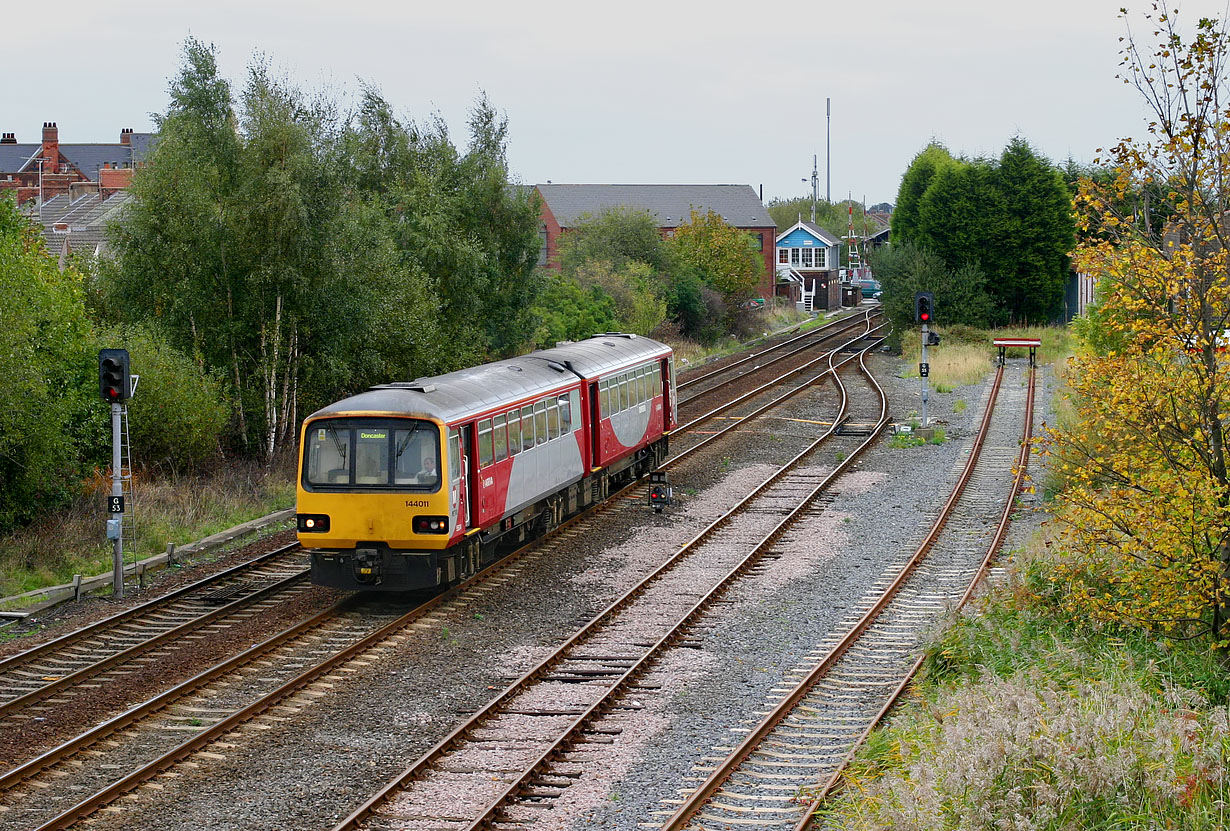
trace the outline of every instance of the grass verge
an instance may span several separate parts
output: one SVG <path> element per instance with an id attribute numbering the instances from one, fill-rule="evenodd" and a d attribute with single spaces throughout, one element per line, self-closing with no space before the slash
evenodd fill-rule
<path id="1" fill-rule="evenodd" d="M 958 326 L 934 329 L 941 337 L 941 345 L 928 348 L 929 378 L 931 386 L 938 393 L 950 392 L 959 387 L 977 383 L 984 378 L 992 361 L 997 357 L 998 350 L 991 344 L 996 337 L 1037 338 L 1043 342 L 1036 356 L 1039 364 L 1061 364 L 1072 354 L 1074 347 L 1070 331 L 1065 327 L 1019 327 L 991 330 L 981 330 Z M 904 377 L 918 377 L 917 365 L 921 355 L 920 339 L 915 336 L 902 338 L 903 357 L 909 369 Z M 1027 350 L 1015 349 L 1008 352 L 1009 358 L 1027 354 Z"/>
<path id="2" fill-rule="evenodd" d="M 133 509 L 136 531 L 134 545 L 125 551 L 127 562 L 165 552 L 168 542 L 187 543 L 294 504 L 293 476 L 285 466 L 269 470 L 259 464 L 238 462 L 209 474 L 197 476 L 172 476 L 155 479 L 138 477 L 134 485 Z M 106 488 L 96 488 L 96 493 L 82 496 L 72 508 L 0 538 L 0 597 L 70 582 L 75 574 L 90 576 L 110 571 L 112 546 L 103 536 Z"/>
<path id="3" fill-rule="evenodd" d="M 1199 643 L 1165 642 L 1140 631 L 1099 626 L 1063 614 L 1046 583 L 1051 561 L 1042 539 L 1014 563 L 1008 581 L 981 600 L 976 614 L 968 612 L 933 637 L 911 703 L 903 706 L 863 749 L 846 777 L 847 789 L 827 812 L 849 831 L 892 828 L 1045 830 L 1074 829 L 1230 828 L 1230 710 L 1230 676 L 1224 656 Z"/>

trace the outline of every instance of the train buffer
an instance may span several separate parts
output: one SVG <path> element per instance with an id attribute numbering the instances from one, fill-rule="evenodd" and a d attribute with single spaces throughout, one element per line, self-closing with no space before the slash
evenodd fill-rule
<path id="1" fill-rule="evenodd" d="M 1004 364 L 1006 356 L 1006 350 L 1010 348 L 1029 348 L 1029 366 L 1036 366 L 1036 351 L 1041 345 L 1041 340 L 1034 338 L 1005 338 L 993 338 L 993 345 L 998 348 L 998 363 Z"/>

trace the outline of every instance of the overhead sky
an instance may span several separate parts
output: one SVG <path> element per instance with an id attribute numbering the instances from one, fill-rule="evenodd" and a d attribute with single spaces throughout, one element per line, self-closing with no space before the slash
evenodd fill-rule
<path id="1" fill-rule="evenodd" d="M 1140 97 L 1116 78 L 1126 24 L 1117 11 L 1126 4 L 1133 30 L 1148 40 L 1144 0 L 929 0 L 732 3 L 669 0 L 596 3 L 558 0 L 433 2 L 216 0 L 207 4 L 130 0 L 122 4 L 62 0 L 5 37 L 0 83 L 0 129 L 36 143 L 43 121 L 56 121 L 62 142 L 117 142 L 120 128 L 152 129 L 151 113 L 163 112 L 187 35 L 216 46 L 223 73 L 240 89 L 247 66 L 258 52 L 307 90 L 323 89 L 351 101 L 360 79 L 376 85 L 404 117 L 419 120 L 438 111 L 463 143 L 467 111 L 482 89 L 510 121 L 509 159 L 515 178 L 524 183 L 744 183 L 763 188 L 765 200 L 809 194 L 814 155 L 819 157 L 819 196 L 894 202 L 900 177 L 915 153 L 935 138 L 959 155 L 996 155 L 1013 135 L 1021 135 L 1052 160 L 1091 161 L 1097 149 L 1145 131 Z M 1226 0 L 1184 0 L 1172 4 L 1189 26 L 1200 16 L 1226 16 Z M 831 143 L 826 143 L 826 97 L 832 100 Z"/>

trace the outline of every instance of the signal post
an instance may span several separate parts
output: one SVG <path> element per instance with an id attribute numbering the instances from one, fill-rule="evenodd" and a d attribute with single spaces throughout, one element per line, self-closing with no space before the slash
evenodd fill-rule
<path id="1" fill-rule="evenodd" d="M 111 406 L 112 450 L 112 487 L 108 502 L 108 519 L 106 525 L 106 537 L 113 541 L 113 596 L 122 599 L 124 595 L 123 552 L 123 515 L 125 511 L 122 480 L 122 415 L 123 403 L 131 397 L 132 385 L 128 351 L 123 349 L 104 349 L 99 351 L 99 369 L 100 397 Z"/>
<path id="2" fill-rule="evenodd" d="M 940 341 L 939 337 L 929 332 L 929 325 L 933 319 L 934 298 L 932 292 L 916 292 L 914 301 L 915 317 L 915 322 L 921 324 L 921 355 L 919 369 L 921 392 L 921 428 L 926 429 L 929 424 L 927 408 L 929 397 L 929 366 L 927 349 L 929 345 L 939 345 Z"/>

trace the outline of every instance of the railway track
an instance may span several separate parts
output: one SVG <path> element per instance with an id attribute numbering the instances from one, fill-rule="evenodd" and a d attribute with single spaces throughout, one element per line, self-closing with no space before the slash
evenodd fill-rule
<path id="1" fill-rule="evenodd" d="M 1009 384 L 1004 391 L 1000 366 L 975 445 L 954 490 L 925 539 L 893 579 L 841 633 L 825 640 L 807 662 L 796 669 L 794 685 L 779 689 L 763 718 L 734 749 L 696 769 L 704 779 L 670 810 L 663 810 L 662 831 L 733 829 L 751 827 L 800 831 L 810 827 L 823 798 L 833 789 L 846 762 L 896 700 L 922 661 L 916 657 L 924 630 L 955 603 L 962 606 L 983 577 L 1004 536 L 1028 458 L 1035 379 L 1031 368 L 1027 386 Z"/>
<path id="2" fill-rule="evenodd" d="M 727 591 L 769 554 L 778 538 L 801 517 L 860 454 L 856 451 L 825 475 L 809 464 L 846 412 L 849 399 L 842 384 L 842 401 L 835 425 L 689 542 L 648 577 L 574 634 L 562 647 L 516 681 L 345 820 L 336 828 L 481 828 L 521 822 L 559 796 L 581 772 L 575 756 L 584 745 L 609 740 L 598 722 L 612 710 L 637 707 L 634 696 L 639 678 L 671 648 L 685 643 L 692 629 Z M 877 428 L 860 444 L 868 447 L 888 421 L 886 400 L 877 383 L 867 375 L 880 401 Z"/>
<path id="3" fill-rule="evenodd" d="M 245 724 L 282 719 L 316 685 L 328 685 L 364 662 L 364 650 L 382 649 L 381 640 L 399 640 L 398 632 L 433 614 L 428 606 L 361 638 L 356 630 L 336 621 L 347 613 L 342 604 L 325 612 L 125 713 L 1 777 L 0 790 L 7 794 L 1 815 L 14 820 L 21 816 L 50 817 L 38 828 L 66 828 L 196 753 L 212 754 L 211 745 L 225 752 Z M 249 706 L 217 706 L 217 689 L 230 690 L 252 686 L 241 681 L 253 672 L 265 677 L 265 687 L 285 676 L 287 668 L 304 669 Z M 316 643 L 315 651 L 333 652 L 348 641 L 355 641 L 343 654 L 323 661 L 306 661 L 287 651 Z M 439 603 L 460 602 L 457 593 L 478 586 L 472 581 L 442 597 Z M 500 571 L 516 570 L 515 557 L 496 564 Z M 92 796 L 56 814 L 83 792 Z M 147 732 L 158 736 L 157 740 L 134 741 Z M 571 523 L 560 527 L 565 546 L 569 530 Z M 137 767 L 132 760 L 139 755 L 149 761 Z M 131 771 L 117 780 L 114 772 L 120 768 Z M 608 505 L 629 504 L 616 497 Z M 594 518 L 593 512 L 580 516 L 577 521 Z M 644 486 L 632 485 L 624 493 Z M 837 361 L 836 350 L 828 358 Z"/>
<path id="4" fill-rule="evenodd" d="M 758 374 L 762 371 L 815 348 L 826 341 L 848 334 L 858 327 L 866 326 L 872 318 L 881 316 L 877 306 L 806 331 L 732 361 L 728 361 L 708 370 L 696 369 L 677 384 L 677 390 L 680 394 L 680 407 L 738 382 L 751 374 Z M 731 376 L 716 383 L 709 383 L 724 376 Z"/>
<path id="5" fill-rule="evenodd" d="M 308 587 L 306 558 L 296 542 L 151 601 L 0 661 L 0 728 L 9 727 L 25 719 L 38 718 L 45 709 L 36 706 L 54 696 L 58 704 L 69 701 L 87 682 L 91 689 L 107 681 L 106 673 L 128 672 L 133 663 L 155 663 L 187 635 L 239 615 L 251 615 Z"/>

